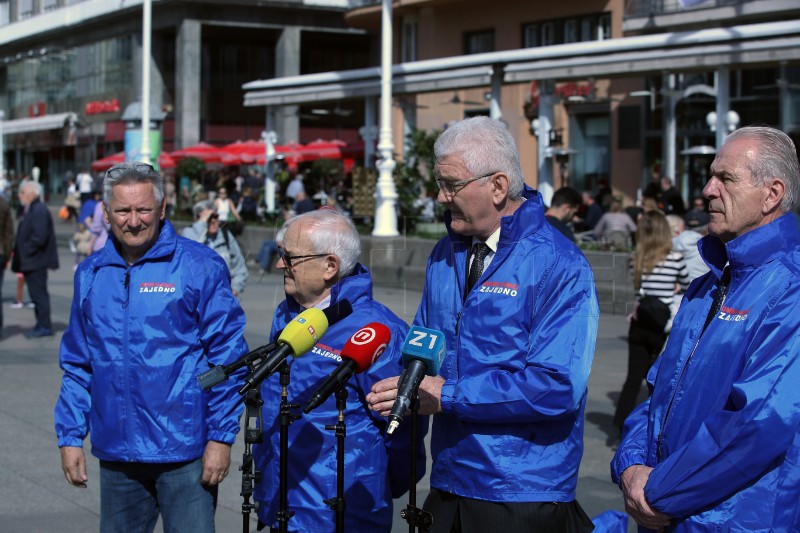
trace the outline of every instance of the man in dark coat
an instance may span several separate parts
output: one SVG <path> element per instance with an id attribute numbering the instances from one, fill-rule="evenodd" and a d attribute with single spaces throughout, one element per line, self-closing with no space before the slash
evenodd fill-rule
<path id="1" fill-rule="evenodd" d="M 24 274 L 30 297 L 35 306 L 36 326 L 25 334 L 28 338 L 49 336 L 53 335 L 51 322 L 50 301 L 47 285 L 48 269 L 58 269 L 59 263 L 53 221 L 47 206 L 41 201 L 39 185 L 32 181 L 27 181 L 20 187 L 19 198 L 24 208 L 22 218 L 19 224 L 12 263 L 12 270 Z"/>

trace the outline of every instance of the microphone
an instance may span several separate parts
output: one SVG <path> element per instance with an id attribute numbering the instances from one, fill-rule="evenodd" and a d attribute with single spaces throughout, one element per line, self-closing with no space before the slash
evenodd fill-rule
<path id="1" fill-rule="evenodd" d="M 341 356 L 343 360 L 340 366 L 330 373 L 323 383 L 306 403 L 303 410 L 306 414 L 318 407 L 333 393 L 344 387 L 354 373 L 361 373 L 368 369 L 382 354 L 386 348 L 391 338 L 391 333 L 388 327 L 380 323 L 373 322 L 368 324 L 353 334 L 341 350 Z"/>
<path id="2" fill-rule="evenodd" d="M 392 434 L 399 425 L 406 410 L 410 408 L 412 401 L 417 395 L 420 383 L 425 375 L 434 376 L 438 374 L 445 351 L 444 335 L 441 331 L 422 327 L 411 327 L 402 348 L 402 360 L 406 369 L 401 377 L 395 402 L 389 415 L 389 426 L 386 433 Z"/>
<path id="3" fill-rule="evenodd" d="M 262 346 L 250 352 L 235 362 L 228 365 L 218 365 L 203 373 L 198 376 L 199 383 L 202 389 L 207 392 L 216 385 L 224 381 L 234 372 L 243 366 L 252 364 L 259 361 L 272 352 L 278 347 L 278 343 L 274 342 L 267 345 Z"/>
<path id="4" fill-rule="evenodd" d="M 324 334 L 329 326 L 344 318 L 352 313 L 352 307 L 349 301 L 345 299 L 340 301 L 324 310 L 313 308 L 307 309 L 298 315 L 286 325 L 277 340 L 278 347 L 267 356 L 266 360 L 247 377 L 243 386 L 238 391 L 240 395 L 245 395 L 248 390 L 256 386 L 268 376 L 281 368 L 288 356 L 299 357 L 303 355 L 313 347 Z"/>

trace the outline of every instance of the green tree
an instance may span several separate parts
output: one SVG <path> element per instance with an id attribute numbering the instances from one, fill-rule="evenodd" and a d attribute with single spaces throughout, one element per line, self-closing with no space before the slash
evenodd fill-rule
<path id="1" fill-rule="evenodd" d="M 195 157 L 186 157 L 177 162 L 176 169 L 176 175 L 179 177 L 186 176 L 194 182 L 199 182 L 206 168 L 205 162 Z"/>
<path id="2" fill-rule="evenodd" d="M 395 182 L 398 196 L 400 215 L 400 230 L 413 231 L 419 218 L 422 207 L 418 201 L 423 194 L 430 195 L 435 195 L 437 188 L 434 178 L 434 143 L 441 133 L 438 129 L 430 131 L 415 129 L 407 135 L 408 147 L 405 160 L 398 162 L 395 171 Z"/>

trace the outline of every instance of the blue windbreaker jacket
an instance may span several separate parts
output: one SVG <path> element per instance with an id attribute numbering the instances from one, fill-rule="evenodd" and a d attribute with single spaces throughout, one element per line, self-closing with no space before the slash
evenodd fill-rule
<path id="1" fill-rule="evenodd" d="M 712 271 L 694 281 L 685 296 L 664 351 L 648 375 L 652 396 L 632 413 L 625 425 L 625 434 L 611 466 L 613 480 L 618 484 L 621 473 L 630 466 L 640 464 L 654 467 L 644 492 L 652 507 L 675 518 L 669 531 L 762 532 L 800 531 L 800 333 L 800 314 L 796 308 L 800 299 L 800 235 L 793 214 L 788 214 L 769 224 L 742 235 L 725 245 L 712 235 L 699 242 L 700 252 Z M 723 268 L 729 260 L 732 276 L 727 296 L 721 309 L 700 337 Z"/>
<path id="2" fill-rule="evenodd" d="M 380 322 L 391 329 L 391 341 L 379 359 L 367 371 L 352 376 L 347 384 L 345 458 L 345 531 L 363 533 L 391 531 L 392 520 L 392 500 L 409 490 L 410 418 L 391 437 L 386 434 L 387 419 L 369 409 L 365 398 L 374 383 L 402 372 L 401 349 L 409 326 L 383 305 L 372 299 L 372 282 L 368 270 L 359 263 L 353 274 L 343 279 L 332 288 L 331 304 L 346 298 L 352 303 L 353 313 L 330 327 L 313 349 L 302 357 L 289 358 L 290 370 L 288 401 L 302 407 L 328 375 L 341 364 L 340 351 L 352 334 L 371 322 Z M 296 514 L 288 522 L 288 530 L 308 533 L 335 532 L 335 513 L 322 500 L 336 497 L 337 443 L 335 432 L 324 428 L 337 423 L 336 395 L 331 395 L 322 405 L 289 425 L 288 489 L 288 509 Z M 279 502 L 279 415 L 281 392 L 279 376 L 274 374 L 263 382 L 261 390 L 263 401 L 263 444 L 254 445 L 253 450 L 257 469 L 262 472 L 262 480 L 256 485 L 254 495 L 259 504 L 258 515 L 262 522 L 277 528 L 276 514 Z M 278 306 L 272 324 L 272 337 L 276 338 L 285 325 L 304 310 L 290 297 Z M 425 472 L 424 436 L 427 432 L 428 416 L 419 416 L 417 422 L 418 439 L 417 454 L 418 480 Z"/>
<path id="3" fill-rule="evenodd" d="M 558 502 L 574 501 L 578 469 L 583 449 L 583 416 L 589 375 L 594 352 L 599 312 L 592 272 L 582 252 L 544 220 L 542 197 L 535 190 L 525 187 L 526 200 L 512 216 L 502 218 L 498 250 L 487 270 L 462 303 L 470 238 L 453 233 L 448 227 L 449 235 L 437 243 L 428 261 L 425 286 L 415 324 L 443 331 L 446 338 L 446 354 L 439 374 L 445 379 L 441 400 L 443 412 L 433 417 L 431 487 L 474 499 L 511 502 L 551 501 Z"/>
<path id="4" fill-rule="evenodd" d="M 139 260 L 129 267 L 116 250 L 114 236 L 110 236 L 104 248 L 81 262 L 74 279 L 74 292 L 70 321 L 61 343 L 60 360 L 64 372 L 60 396 L 55 408 L 55 426 L 59 446 L 80 446 L 87 433 L 91 433 L 92 453 L 102 460 L 157 463 L 193 460 L 201 457 L 209 440 L 232 444 L 239 429 L 239 419 L 243 406 L 238 395 L 235 376 L 205 393 L 199 385 L 196 377 L 214 365 L 230 364 L 249 351 L 244 338 L 245 316 L 231 290 L 228 272 L 223 260 L 211 248 L 176 235 L 171 223 L 164 222 L 155 245 Z"/>

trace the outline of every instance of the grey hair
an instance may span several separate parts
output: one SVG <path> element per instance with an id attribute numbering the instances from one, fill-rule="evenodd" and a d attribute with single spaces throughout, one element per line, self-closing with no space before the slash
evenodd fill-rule
<path id="1" fill-rule="evenodd" d="M 112 195 L 112 188 L 116 185 L 123 183 L 151 183 L 154 189 L 154 193 L 157 204 L 161 204 L 164 198 L 164 180 L 163 175 L 148 164 L 136 161 L 125 161 L 125 162 L 115 165 L 107 170 L 103 182 L 103 201 L 106 206 L 109 205 Z"/>
<path id="2" fill-rule="evenodd" d="M 458 156 L 468 171 L 474 176 L 479 176 L 494 172 L 503 172 L 509 177 L 509 199 L 516 200 L 521 196 L 524 186 L 524 180 L 517 146 L 506 125 L 501 121 L 484 116 L 476 116 L 455 123 L 444 130 L 438 138 L 434 147 L 435 157 L 437 161 L 449 156 Z"/>
<path id="3" fill-rule="evenodd" d="M 21 185 L 20 190 L 30 190 L 34 193 L 36 198 L 40 198 L 41 192 L 41 188 L 39 183 L 34 181 L 26 181 Z"/>
<path id="4" fill-rule="evenodd" d="M 360 237 L 352 221 L 346 216 L 332 209 L 321 209 L 299 215 L 289 220 L 284 227 L 286 231 L 295 224 L 300 224 L 304 230 L 309 231 L 309 237 L 315 254 L 332 253 L 340 259 L 340 277 L 345 277 L 351 274 L 355 267 L 361 252 Z"/>
<path id="5" fill-rule="evenodd" d="M 785 192 L 778 208 L 784 213 L 791 211 L 797 202 L 800 176 L 800 166 L 794 144 L 790 137 L 780 130 L 765 126 L 747 126 L 733 131 L 725 140 L 724 144 L 740 137 L 754 137 L 758 142 L 758 152 L 755 157 L 749 158 L 747 165 L 752 175 L 755 185 L 763 186 L 769 178 L 779 178 L 784 184 Z"/>

